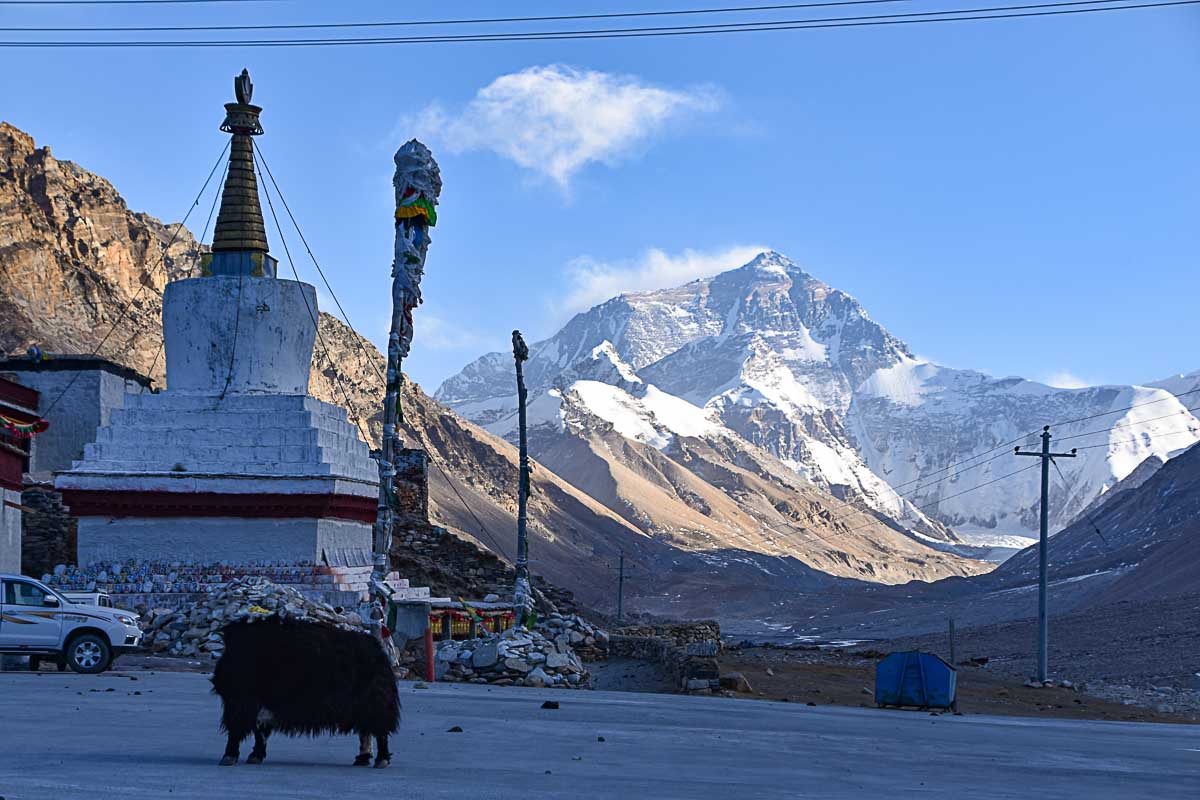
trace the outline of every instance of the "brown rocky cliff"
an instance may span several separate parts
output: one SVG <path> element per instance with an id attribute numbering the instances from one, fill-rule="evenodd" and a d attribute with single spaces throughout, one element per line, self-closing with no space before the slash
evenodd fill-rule
<path id="1" fill-rule="evenodd" d="M 203 250 L 188 230 L 130 210 L 112 184 L 68 161 L 57 160 L 46 147 L 36 148 L 33 138 L 6 123 L 0 123 L 0 285 L 0 351 L 17 354 L 34 344 L 49 352 L 94 352 L 98 346 L 100 354 L 162 380 L 165 372 L 161 354 L 161 295 L 167 280 L 188 275 L 195 267 Z"/>

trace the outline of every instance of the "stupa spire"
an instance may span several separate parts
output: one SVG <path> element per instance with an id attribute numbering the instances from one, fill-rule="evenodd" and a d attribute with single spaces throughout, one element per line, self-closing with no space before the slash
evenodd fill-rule
<path id="1" fill-rule="evenodd" d="M 212 249 L 214 256 L 210 269 L 212 274 L 234 274 L 241 273 L 274 276 L 273 259 L 263 258 L 269 251 L 256 177 L 252 137 L 263 133 L 259 118 L 262 108 L 251 104 L 253 87 L 246 69 L 234 79 L 236 102 L 225 104 L 226 116 L 220 130 L 232 134 L 228 173 L 223 187 L 220 209 L 214 230 Z M 223 253 L 238 253 L 250 256 L 234 259 L 216 257 Z"/>

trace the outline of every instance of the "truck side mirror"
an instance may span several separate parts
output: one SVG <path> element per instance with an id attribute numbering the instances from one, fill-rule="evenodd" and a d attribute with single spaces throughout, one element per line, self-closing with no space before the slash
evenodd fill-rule
<path id="1" fill-rule="evenodd" d="M 58 599 L 54 595 L 48 594 L 44 596 L 44 605 L 50 607 L 58 607 L 60 604 Z"/>

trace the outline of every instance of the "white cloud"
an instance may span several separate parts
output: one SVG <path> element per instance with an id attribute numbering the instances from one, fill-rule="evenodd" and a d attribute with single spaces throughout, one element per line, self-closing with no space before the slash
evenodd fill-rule
<path id="1" fill-rule="evenodd" d="M 1094 385 L 1093 383 L 1080 378 L 1066 370 L 1054 373 L 1045 380 L 1046 384 L 1052 387 L 1066 389 L 1074 389 L 1085 388 Z"/>
<path id="2" fill-rule="evenodd" d="M 589 162 L 612 164 L 660 132 L 668 123 L 690 112 L 714 111 L 720 104 L 717 92 L 711 88 L 667 89 L 644 84 L 638 77 L 550 64 L 500 76 L 479 91 L 459 113 L 448 113 L 435 102 L 402 123 L 420 136 L 438 140 L 452 152 L 489 150 L 525 168 L 548 176 L 565 189 L 576 172 Z"/>
<path id="3" fill-rule="evenodd" d="M 587 256 L 576 257 L 567 266 L 571 286 L 563 304 L 564 310 L 572 313 L 586 309 L 621 293 L 652 290 L 676 286 L 696 278 L 709 276 L 745 264 L 758 254 L 771 248 L 755 245 L 739 245 L 716 251 L 704 252 L 688 249 L 673 255 L 656 248 L 647 249 L 638 259 L 613 262 L 602 262 Z"/>

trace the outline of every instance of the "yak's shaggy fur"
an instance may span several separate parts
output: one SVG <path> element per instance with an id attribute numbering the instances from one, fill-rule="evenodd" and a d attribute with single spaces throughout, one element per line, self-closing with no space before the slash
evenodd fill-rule
<path id="1" fill-rule="evenodd" d="M 247 763 L 260 763 L 265 757 L 267 737 L 275 730 L 289 735 L 358 734 L 369 754 L 369 736 L 378 743 L 375 767 L 387 766 L 390 758 L 386 739 L 398 730 L 400 719 L 400 704 L 396 682 L 387 658 L 379 642 L 370 635 L 316 623 L 270 617 L 260 621 L 231 623 L 223 629 L 225 649 L 215 668 L 212 683 L 223 704 L 222 728 L 229 736 L 223 764 L 236 763 L 241 742 L 253 732 L 256 745 Z M 360 750 L 359 764 L 366 763 Z"/>

